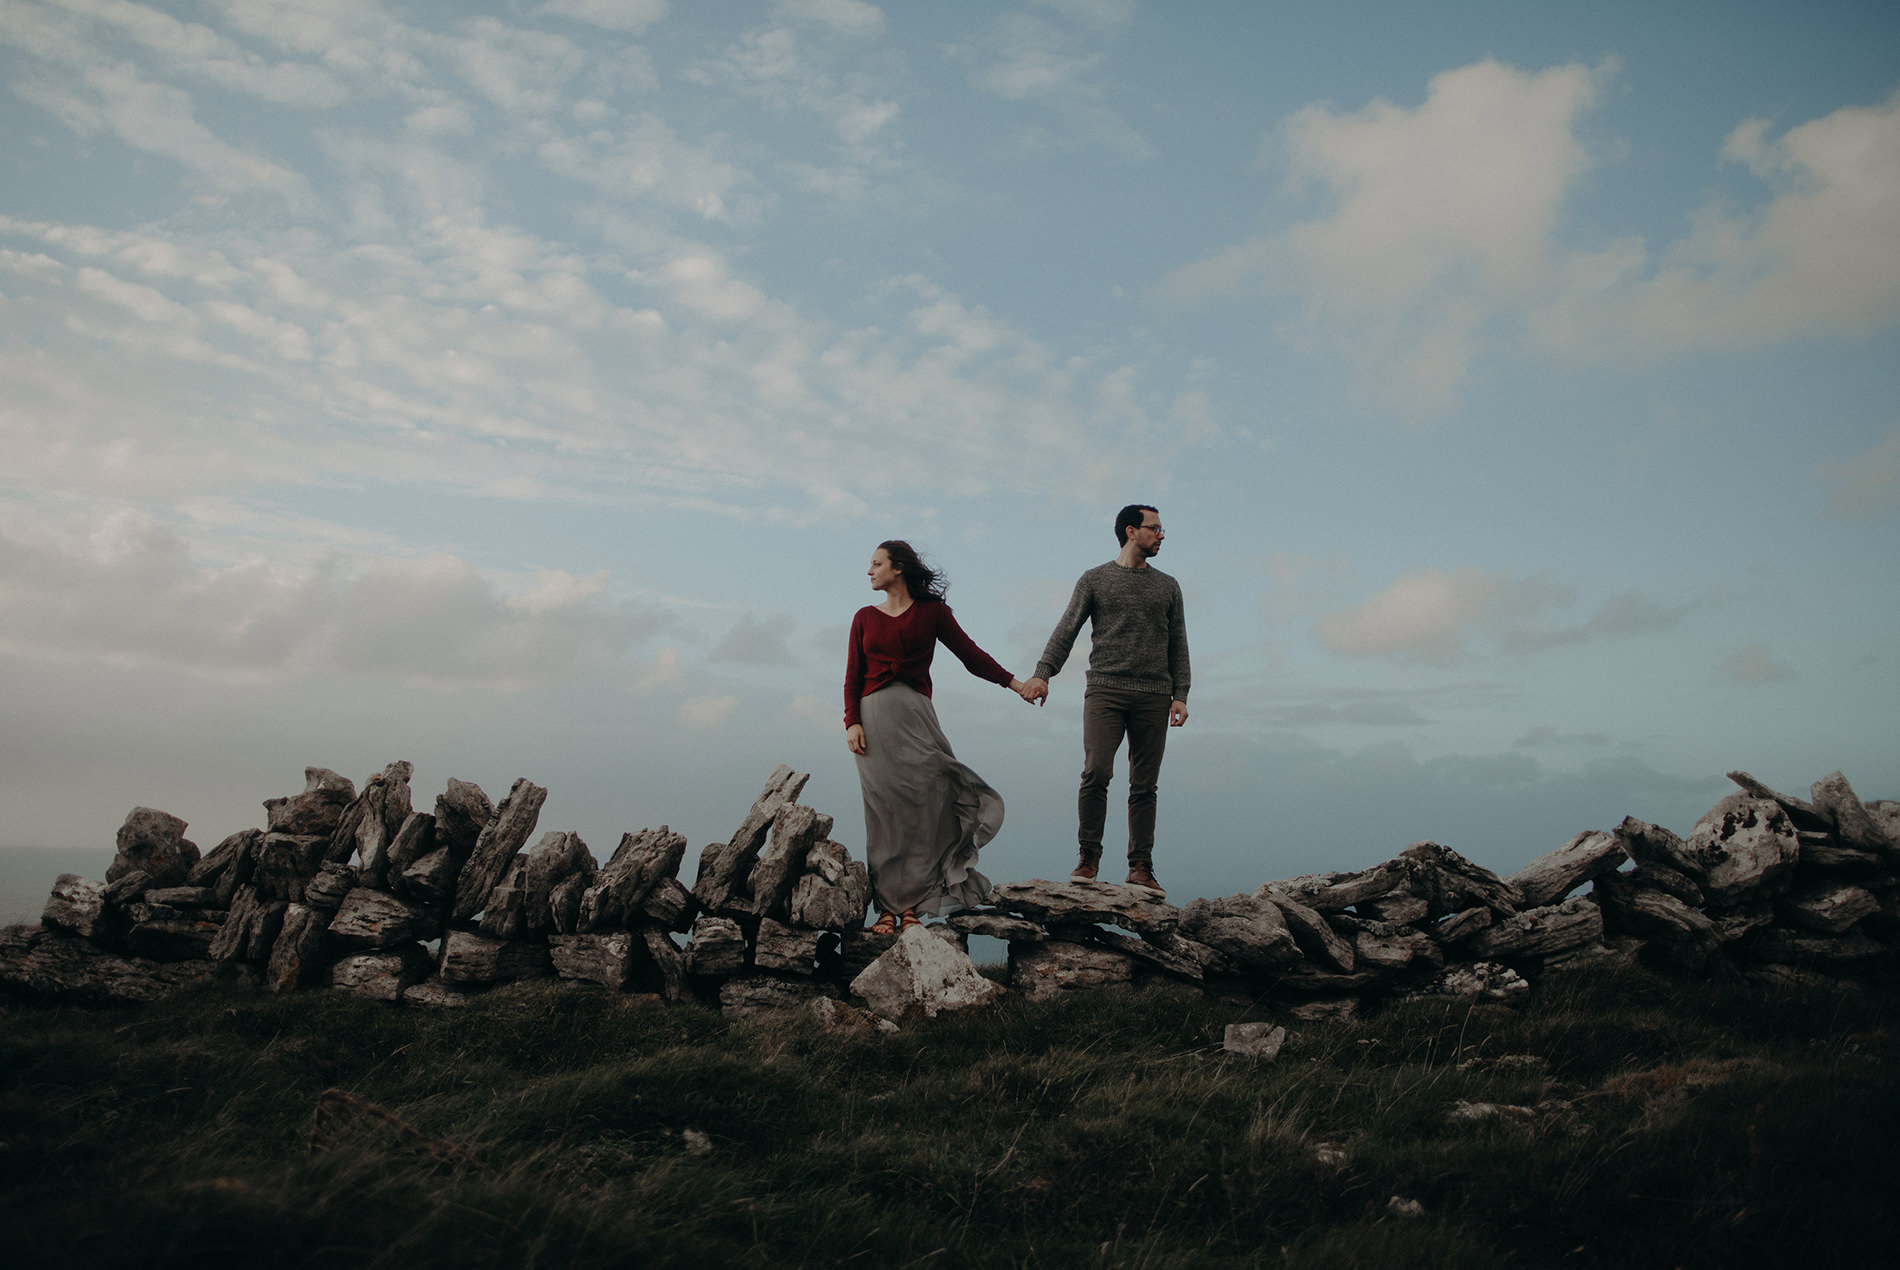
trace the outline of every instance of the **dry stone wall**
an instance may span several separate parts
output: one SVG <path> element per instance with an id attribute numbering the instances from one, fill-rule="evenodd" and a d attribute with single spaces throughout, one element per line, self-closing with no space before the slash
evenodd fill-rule
<path id="1" fill-rule="evenodd" d="M 1432 841 L 1367 869 L 1267 881 L 1251 892 L 1173 905 L 1142 889 L 1108 883 L 1034 880 L 997 886 L 990 904 L 894 937 L 865 927 L 870 889 L 864 865 L 831 836 L 832 818 L 798 801 L 808 776 L 779 766 L 730 839 L 701 849 L 690 887 L 681 876 L 689 843 L 665 825 L 625 834 L 604 864 L 574 832 L 534 833 L 547 790 L 523 778 L 496 805 L 475 784 L 451 779 L 429 813 L 414 810 L 409 762 L 372 774 L 361 791 L 335 771 L 308 768 L 302 793 L 264 801 L 266 826 L 236 832 L 202 855 L 179 818 L 147 807 L 129 813 L 104 882 L 62 874 L 38 923 L 0 930 L 0 986 L 46 998 L 148 1000 L 202 980 L 247 981 L 274 993 L 326 988 L 427 1008 L 454 1007 L 497 984 L 557 978 L 717 1005 L 731 1015 L 809 1004 L 831 1025 L 856 1027 L 983 1004 L 1004 991 L 969 968 L 969 934 L 1008 941 L 1008 987 L 1034 1000 L 1155 980 L 1254 998 L 1306 1019 L 1351 1014 L 1370 1001 L 1423 997 L 1521 1002 L 1542 973 L 1636 959 L 1696 974 L 1745 974 L 1784 981 L 1889 968 L 1900 927 L 1900 802 L 1861 802 L 1840 772 L 1822 778 L 1803 801 L 1731 772 L 1737 787 L 1682 836 L 1637 819 L 1581 834 L 1505 878 Z"/>

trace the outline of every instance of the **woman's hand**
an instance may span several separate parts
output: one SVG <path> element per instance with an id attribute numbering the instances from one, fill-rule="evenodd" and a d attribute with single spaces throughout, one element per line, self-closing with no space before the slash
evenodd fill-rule
<path id="1" fill-rule="evenodd" d="M 867 753 L 867 749 L 864 730 L 861 724 L 852 724 L 846 730 L 847 746 L 850 752 L 856 755 L 863 755 Z"/>

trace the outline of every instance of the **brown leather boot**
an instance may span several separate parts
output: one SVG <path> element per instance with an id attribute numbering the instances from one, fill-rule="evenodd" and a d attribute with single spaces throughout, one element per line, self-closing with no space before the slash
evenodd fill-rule
<path id="1" fill-rule="evenodd" d="M 1070 881 L 1096 881 L 1100 856 L 1084 851 L 1080 853 L 1078 861 L 1070 876 Z"/>
<path id="2" fill-rule="evenodd" d="M 1166 892 L 1154 875 L 1150 865 L 1145 862 L 1131 862 L 1126 881 L 1127 885 L 1141 888 L 1152 892 L 1158 897 L 1165 897 Z"/>

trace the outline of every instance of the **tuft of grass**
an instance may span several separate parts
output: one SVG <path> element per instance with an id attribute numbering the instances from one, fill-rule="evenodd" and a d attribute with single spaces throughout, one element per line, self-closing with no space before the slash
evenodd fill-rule
<path id="1" fill-rule="evenodd" d="M 1880 1264 L 1900 1230 L 1891 1196 L 1900 1174 L 1889 1145 L 1900 1133 L 1900 995 L 1892 982 L 1790 997 L 1738 983 L 1691 983 L 1634 971 L 1548 980 L 1523 1012 L 1438 1002 L 1396 1006 L 1357 1020 L 1294 1024 L 1280 1058 L 1259 1064 L 1220 1051 L 1226 1024 L 1267 1015 L 1251 1002 L 1148 990 L 1088 993 L 917 1023 L 894 1035 L 838 1039 L 799 1011 L 733 1023 L 700 1006 L 665 1007 L 579 984 L 518 984 L 441 1015 L 404 1011 L 329 992 L 279 998 L 206 988 L 148 1007 L 91 1009 L 0 1003 L 0 1223 L 22 1265 L 195 1267 L 212 1258 L 306 1267 L 685 1265 L 1276 1266 L 1723 1266 L 1797 1257 L 1815 1265 Z M 330 1087 L 383 1106 L 425 1137 L 459 1143 L 478 1164 L 371 1138 L 312 1155 L 312 1109 Z M 1489 1117 L 1451 1119 L 1457 1103 L 1504 1107 Z M 1422 1217 L 1394 1212 L 1393 1196 L 1422 1204 Z"/>

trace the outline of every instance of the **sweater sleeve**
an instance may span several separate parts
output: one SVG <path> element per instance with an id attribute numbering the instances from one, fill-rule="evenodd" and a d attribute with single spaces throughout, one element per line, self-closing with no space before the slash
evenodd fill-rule
<path id="1" fill-rule="evenodd" d="M 847 661 L 844 688 L 844 727 L 861 723 L 860 706 L 866 675 L 866 663 L 863 644 L 864 632 L 864 615 L 862 611 L 854 615 L 848 638 Z"/>
<path id="2" fill-rule="evenodd" d="M 979 647 L 960 627 L 948 605 L 939 602 L 936 615 L 936 639 L 954 653 L 970 672 L 977 677 L 1006 687 L 1014 676 Z"/>
<path id="3" fill-rule="evenodd" d="M 1184 603 L 1178 582 L 1174 586 L 1174 593 L 1168 640 L 1169 671 L 1172 682 L 1172 700 L 1186 702 L 1191 682 L 1191 671 L 1184 615 Z"/>
<path id="4" fill-rule="evenodd" d="M 1076 583 L 1068 606 L 1055 627 L 1035 668 L 1034 676 L 1046 681 L 1056 676 L 1069 656 L 1083 622 L 1093 614 L 1093 592 L 1089 585 L 1088 575 L 1084 574 Z"/>

